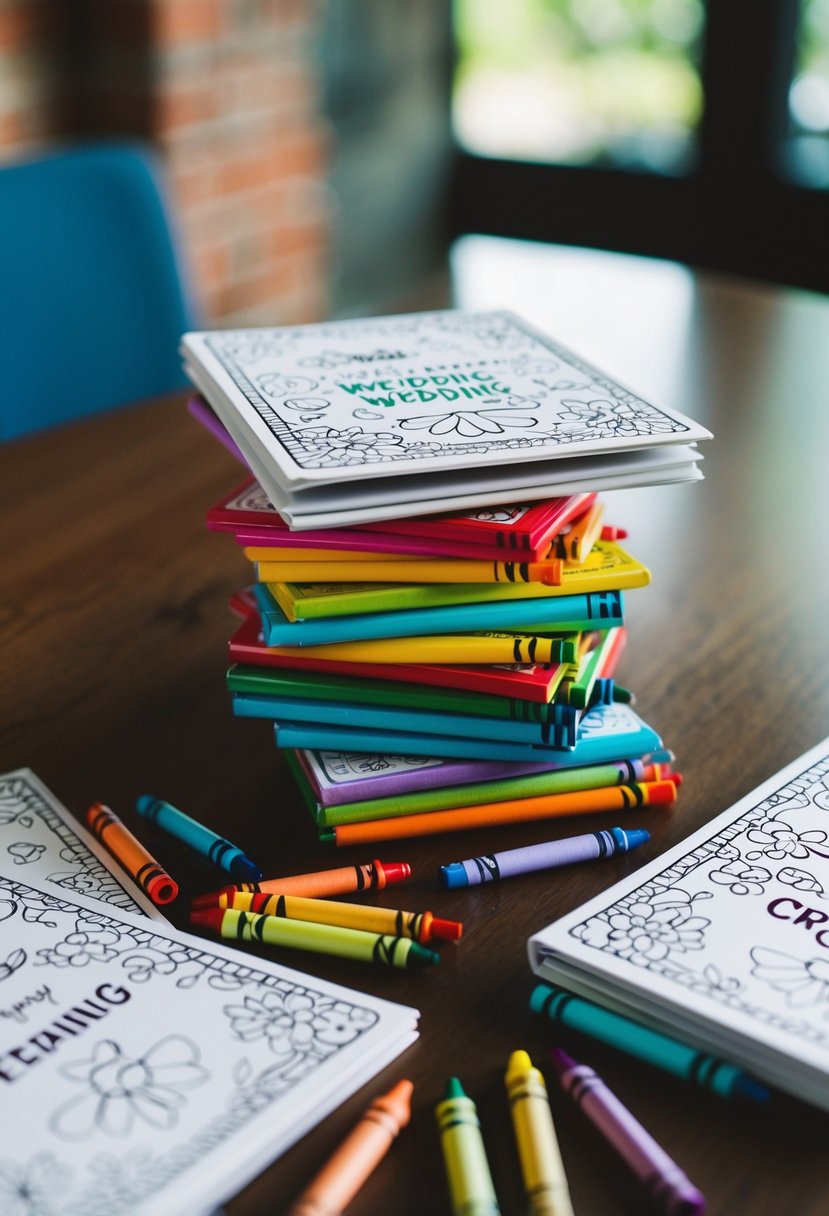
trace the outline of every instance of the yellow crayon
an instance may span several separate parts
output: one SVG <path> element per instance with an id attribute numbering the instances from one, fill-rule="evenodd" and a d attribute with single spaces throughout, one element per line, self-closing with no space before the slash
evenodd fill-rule
<path id="1" fill-rule="evenodd" d="M 548 586 L 555 586 L 561 583 L 562 562 L 556 559 L 534 562 L 461 559 L 430 559 L 408 558 L 404 560 L 318 561 L 259 560 L 257 564 L 257 578 L 263 582 L 370 582 L 415 584 L 426 583 L 452 584 L 461 583 L 494 583 L 515 584 L 538 583 Z"/>
<path id="2" fill-rule="evenodd" d="M 472 633 L 396 638 L 384 638 L 296 647 L 288 646 L 268 647 L 269 652 L 287 657 L 320 658 L 371 663 L 396 663 L 475 664 L 554 663 L 559 650 L 561 639 L 530 634 L 484 633 Z"/>
<path id="3" fill-rule="evenodd" d="M 446 1171 L 453 1216 L 499 1216 L 500 1210 L 485 1151 L 475 1104 L 465 1093 L 459 1080 L 453 1076 L 448 1081 L 444 1098 L 434 1109 Z"/>
<path id="4" fill-rule="evenodd" d="M 409 937 L 422 943 L 434 940 L 458 940 L 462 932 L 462 923 L 436 917 L 429 911 L 419 913 L 407 912 L 396 909 L 349 903 L 327 899 L 248 892 L 238 892 L 227 900 L 226 906 L 233 909 L 268 916 L 276 916 L 350 928 L 402 937 Z"/>
<path id="5" fill-rule="evenodd" d="M 517 1145 L 523 1180 L 531 1216 L 573 1216 L 568 1186 L 550 1109 L 547 1091 L 542 1072 L 533 1066 L 527 1051 L 519 1050 L 511 1053 L 505 1076 L 505 1083 Z"/>
<path id="6" fill-rule="evenodd" d="M 364 550 L 349 550 L 314 548 L 305 548 L 281 546 L 250 546 L 242 548 L 245 557 L 254 562 L 289 562 L 330 561 L 357 562 L 369 560 L 376 561 L 385 560 L 386 555 L 376 552 L 368 552 Z M 387 556 L 391 559 L 397 558 L 396 554 L 391 553 Z"/>

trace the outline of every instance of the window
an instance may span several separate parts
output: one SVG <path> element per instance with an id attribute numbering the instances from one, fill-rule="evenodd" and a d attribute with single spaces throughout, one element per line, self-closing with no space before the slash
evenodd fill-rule
<path id="1" fill-rule="evenodd" d="M 492 233 L 671 257 L 697 265 L 829 291 L 829 0 L 727 0 L 706 4 L 701 0 L 454 0 L 456 60 L 453 94 L 453 119 L 457 148 L 453 231 Z"/>

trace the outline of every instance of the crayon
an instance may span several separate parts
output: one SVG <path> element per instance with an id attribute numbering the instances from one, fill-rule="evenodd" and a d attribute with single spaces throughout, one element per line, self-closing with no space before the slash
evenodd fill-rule
<path id="1" fill-rule="evenodd" d="M 677 798 L 677 783 L 670 778 L 652 782 L 634 783 L 457 808 L 371 821 L 341 824 L 320 832 L 320 840 L 338 847 L 370 841 L 394 839 L 596 812 L 640 809 L 646 805 L 671 805 Z"/>
<path id="2" fill-rule="evenodd" d="M 268 648 L 283 656 L 312 657 L 380 664 L 399 662 L 450 664 L 475 664 L 556 663 L 561 641 L 556 637 L 527 633 L 509 633 L 500 631 L 488 633 L 466 633 L 373 638 L 362 640 L 320 642 L 307 646 L 278 645 Z M 572 632 L 568 621 L 562 631 Z M 550 624 L 551 632 L 560 627 Z"/>
<path id="3" fill-rule="evenodd" d="M 262 871 L 239 848 L 163 800 L 144 794 L 137 799 L 136 808 L 137 812 L 186 844 L 238 879 L 257 881 L 262 878 Z"/>
<path id="4" fill-rule="evenodd" d="M 407 863 L 396 862 L 384 863 L 376 859 L 369 863 L 352 865 L 275 879 L 244 883 L 224 887 L 217 891 L 204 894 L 193 899 L 192 906 L 229 906 L 227 901 L 237 893 L 246 892 L 259 892 L 271 895 L 292 895 L 313 898 L 359 893 L 371 890 L 382 890 L 388 885 L 404 881 L 411 876 L 411 866 Z"/>
<path id="5" fill-rule="evenodd" d="M 432 940 L 459 940 L 462 934 L 462 922 L 435 917 L 431 911 L 416 913 L 381 907 L 361 905 L 316 898 L 239 892 L 227 900 L 225 907 L 261 915 L 279 916 L 365 930 L 371 932 L 410 937 L 422 944 Z"/>
<path id="6" fill-rule="evenodd" d="M 467 583 L 538 583 L 545 586 L 560 586 L 562 562 L 557 559 L 536 562 L 510 561 L 477 561 L 470 559 L 426 559 L 413 558 L 404 560 L 322 561 L 258 561 L 257 566 L 258 581 L 273 583 L 314 582 L 370 582 L 415 584 L 432 583 L 448 584 Z"/>
<path id="7" fill-rule="evenodd" d="M 465 1093 L 459 1080 L 453 1076 L 448 1082 L 443 1100 L 436 1105 L 435 1115 L 446 1171 L 453 1216 L 499 1216 L 500 1211 L 485 1151 L 475 1104 Z"/>
<path id="8" fill-rule="evenodd" d="M 530 1007 L 532 1011 L 598 1040 L 724 1097 L 745 1097 L 763 1101 L 769 1099 L 769 1091 L 736 1066 L 622 1015 L 611 1011 L 553 985 L 538 984 L 531 994 Z"/>
<path id="9" fill-rule="evenodd" d="M 568 530 L 559 534 L 555 539 L 551 552 L 566 560 L 568 565 L 579 565 L 583 563 L 601 534 L 605 504 L 597 501 L 582 515 L 571 524 Z"/>
<path id="10" fill-rule="evenodd" d="M 653 764 L 633 759 L 613 763 L 552 770 L 534 774 L 434 788 L 429 787 L 395 795 L 325 806 L 315 801 L 311 811 L 320 827 L 331 827 L 339 823 L 370 820 L 469 805 L 482 805 L 507 798 L 521 798 L 533 795 L 558 793 L 626 783 L 632 780 L 640 782 L 662 779 L 671 775 L 671 766 L 665 763 Z M 293 753 L 286 751 L 286 759 L 291 767 Z M 301 780 L 294 770 L 294 775 L 301 786 Z"/>
<path id="11" fill-rule="evenodd" d="M 551 1053 L 554 1066 L 563 1089 L 574 1101 L 645 1186 L 647 1193 L 655 1208 L 667 1216 L 702 1216 L 706 1207 L 705 1198 L 681 1170 L 595 1072 L 587 1065 L 579 1064 L 560 1048 L 554 1048 Z"/>
<path id="12" fill-rule="evenodd" d="M 340 1144 L 328 1161 L 288 1209 L 287 1216 L 338 1216 L 348 1205 L 389 1150 L 398 1134 L 411 1120 L 412 1081 L 402 1079 L 393 1088 L 370 1103 L 353 1129 Z"/>
<path id="13" fill-rule="evenodd" d="M 600 534 L 600 539 L 604 541 L 614 541 L 623 540 L 628 537 L 628 530 L 620 527 L 603 525 Z"/>
<path id="14" fill-rule="evenodd" d="M 643 829 L 624 830 L 615 826 L 611 829 L 499 852 L 441 866 L 438 872 L 439 884 L 446 889 L 482 885 L 493 881 L 585 861 L 609 858 L 619 853 L 628 853 L 650 839 L 650 833 Z"/>
<path id="15" fill-rule="evenodd" d="M 542 1073 L 534 1067 L 527 1052 L 520 1050 L 512 1053 L 508 1061 L 505 1082 L 530 1216 L 573 1216 L 568 1186 L 551 1112 L 546 1087 Z"/>
<path id="16" fill-rule="evenodd" d="M 409 938 L 281 917 L 255 914 L 228 908 L 201 908 L 191 911 L 191 923 L 219 934 L 224 939 L 256 942 L 268 945 L 309 951 L 399 968 L 408 968 L 437 964 L 441 956 Z"/>
<path id="17" fill-rule="evenodd" d="M 156 905 L 163 906 L 175 900 L 179 893 L 179 886 L 114 813 L 105 804 L 95 803 L 87 810 L 87 823 L 92 833 L 114 857 L 136 883 Z"/>

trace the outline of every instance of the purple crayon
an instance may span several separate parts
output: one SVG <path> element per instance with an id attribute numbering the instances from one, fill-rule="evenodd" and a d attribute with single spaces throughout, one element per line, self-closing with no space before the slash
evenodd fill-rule
<path id="1" fill-rule="evenodd" d="M 624 830 L 618 827 L 611 829 L 509 850 L 450 863 L 439 868 L 438 877 L 440 885 L 448 889 L 485 884 L 500 879 L 589 860 L 608 858 L 616 854 L 629 852 L 646 842 L 651 834 L 643 829 Z"/>
<path id="2" fill-rule="evenodd" d="M 644 1185 L 657 1208 L 667 1216 L 701 1216 L 706 1210 L 706 1199 L 673 1161 L 590 1067 L 576 1062 L 561 1048 L 552 1048 L 552 1061 L 563 1089 L 571 1097 Z"/>

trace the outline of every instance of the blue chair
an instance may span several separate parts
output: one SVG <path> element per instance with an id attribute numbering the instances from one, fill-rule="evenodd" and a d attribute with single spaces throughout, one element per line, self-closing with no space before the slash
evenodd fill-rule
<path id="1" fill-rule="evenodd" d="M 183 275 L 157 160 L 139 144 L 102 144 L 57 151 L 34 160 L 0 167 L 0 439 L 9 439 L 77 417 L 173 390 L 185 384 L 177 349 L 180 334 L 197 325 L 196 312 Z"/>

